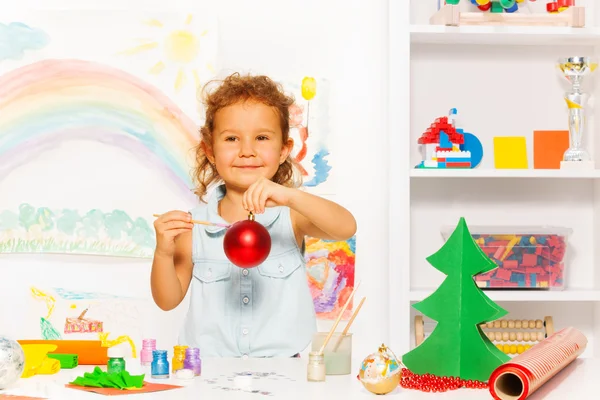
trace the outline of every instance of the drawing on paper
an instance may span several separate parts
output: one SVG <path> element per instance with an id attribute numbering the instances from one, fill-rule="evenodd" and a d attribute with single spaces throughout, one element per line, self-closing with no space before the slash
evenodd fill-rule
<path id="1" fill-rule="evenodd" d="M 19 60 L 23 58 L 26 51 L 39 50 L 47 46 L 49 39 L 48 35 L 43 31 L 39 29 L 31 27 L 23 23 L 17 22 L 13 22 L 6 24 L 0 22 L 0 62 L 4 60 Z"/>
<path id="2" fill-rule="evenodd" d="M 103 332 L 103 322 L 101 321 L 90 319 L 85 318 L 85 315 L 89 309 L 89 307 L 82 311 L 77 317 L 67 317 L 65 322 L 64 331 L 65 334 L 76 333 L 88 333 Z"/>
<path id="3" fill-rule="evenodd" d="M 345 241 L 329 241 L 306 237 L 306 249 L 305 256 L 308 280 L 316 312 L 319 319 L 333 319 L 337 318 L 346 301 L 354 288 L 356 240 L 355 236 Z M 343 319 L 348 319 L 351 315 L 353 307 L 352 301 L 344 314 Z"/>
<path id="4" fill-rule="evenodd" d="M 85 212 L 67 209 L 53 210 L 46 207 L 38 207 L 28 204 L 22 204 L 17 211 L 9 210 L 0 211 L 0 253 L 60 253 L 94 255 L 106 255 L 127 257 L 152 258 L 155 246 L 155 234 L 153 228 L 145 218 L 129 216 L 125 211 L 113 210 L 106 213 L 100 210 L 92 210 Z"/>
<path id="5" fill-rule="evenodd" d="M 141 340 L 141 317 L 144 300 L 135 298 L 119 296 L 103 293 L 98 293 L 69 290 L 62 288 L 43 289 L 32 287 L 31 292 L 34 299 L 44 301 L 49 312 L 42 319 L 44 323 L 41 328 L 41 339 L 63 339 L 62 335 L 53 325 L 50 319 L 57 321 L 64 321 L 64 334 L 73 340 L 100 340 L 105 347 L 111 347 L 123 343 L 128 343 L 131 349 L 131 354 L 133 358 L 137 357 L 136 340 Z"/>
<path id="6" fill-rule="evenodd" d="M 294 147 L 292 151 L 292 155 L 299 165 L 303 180 L 303 186 L 309 188 L 318 188 L 320 192 L 325 183 L 331 184 L 330 173 L 332 169 L 329 158 L 331 150 L 331 134 L 329 124 L 329 86 L 327 81 L 322 79 L 319 80 L 313 77 L 305 77 L 297 82 L 282 82 L 283 88 L 295 97 L 295 102 L 290 108 L 290 136 L 294 141 Z"/>
<path id="7" fill-rule="evenodd" d="M 160 17 L 147 19 L 142 22 L 148 29 L 144 32 L 148 37 L 135 39 L 135 45 L 118 53 L 119 55 L 132 56 L 142 53 L 147 57 L 154 57 L 157 59 L 149 66 L 148 73 L 155 75 L 167 74 L 171 69 L 174 75 L 173 86 L 177 93 L 193 80 L 195 91 L 215 74 L 216 50 L 216 29 L 206 21 L 192 14 L 188 14 L 177 26 L 169 26 L 168 22 Z"/>
<path id="8" fill-rule="evenodd" d="M 29 162 L 39 154 L 66 141 L 80 139 L 96 141 L 129 151 L 132 156 L 178 186 L 183 198 L 195 200 L 189 171 L 193 161 L 193 149 L 200 140 L 194 122 L 174 103 L 159 90 L 130 74 L 103 64 L 79 60 L 54 60 L 50 59 L 33 63 L 13 70 L 0 77 L 0 180 L 17 166 Z"/>
<path id="9" fill-rule="evenodd" d="M 41 338 L 45 340 L 57 340 L 61 339 L 61 335 L 59 331 L 55 328 L 49 320 L 53 312 L 55 307 L 56 299 L 52 296 L 43 291 L 33 287 L 29 289 L 34 299 L 44 301 L 46 305 L 47 311 L 45 316 L 40 317 L 40 330 Z"/>
<path id="10" fill-rule="evenodd" d="M 54 288 L 54 290 L 62 299 L 71 300 L 86 300 L 109 299 L 116 299 L 121 297 L 115 295 L 104 293 L 87 292 L 83 291 L 77 291 L 69 290 L 62 288 Z M 72 308 L 76 308 L 76 304 L 74 302 L 71 306 Z"/>

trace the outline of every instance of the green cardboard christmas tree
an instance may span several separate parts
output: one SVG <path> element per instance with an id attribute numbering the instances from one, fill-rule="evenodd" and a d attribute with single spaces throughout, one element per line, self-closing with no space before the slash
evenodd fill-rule
<path id="1" fill-rule="evenodd" d="M 476 284 L 473 277 L 497 268 L 496 264 L 482 251 L 472 238 L 464 218 L 461 218 L 455 230 L 442 247 L 435 253 L 426 259 L 429 263 L 447 276 L 437 290 L 422 301 L 414 305 L 414 308 L 437 322 L 435 329 L 418 347 L 403 355 L 402 362 L 412 372 L 418 374 L 429 373 L 438 376 L 457 376 L 463 379 L 486 381 L 497 367 L 509 360 L 508 356 L 497 348 L 478 325 L 496 320 L 508 313 L 488 298 Z"/>

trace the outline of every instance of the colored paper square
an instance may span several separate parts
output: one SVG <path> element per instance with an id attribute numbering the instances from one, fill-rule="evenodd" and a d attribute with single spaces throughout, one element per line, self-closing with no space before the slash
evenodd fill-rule
<path id="1" fill-rule="evenodd" d="M 569 148 L 569 131 L 565 130 L 561 130 L 557 131 L 534 131 L 534 169 L 560 169 L 560 162 L 562 161 L 564 153 Z"/>
<path id="2" fill-rule="evenodd" d="M 66 384 L 65 387 L 78 390 L 95 393 L 108 396 L 131 395 L 156 392 L 180 388 L 183 386 L 164 384 L 152 383 L 144 381 L 143 387 L 139 389 L 123 390 L 112 388 L 104 387 L 100 388 L 96 387 L 86 387 L 78 386 L 70 384 Z"/>
<path id="3" fill-rule="evenodd" d="M 525 137 L 494 137 L 493 141 L 494 143 L 494 160 L 496 169 L 528 169 L 528 164 L 526 146 L 526 141 Z"/>

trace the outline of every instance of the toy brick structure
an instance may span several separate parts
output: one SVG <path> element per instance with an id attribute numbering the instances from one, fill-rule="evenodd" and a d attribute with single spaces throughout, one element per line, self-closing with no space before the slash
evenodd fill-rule
<path id="1" fill-rule="evenodd" d="M 424 146 L 424 157 L 420 167 L 425 168 L 471 168 L 471 155 L 469 151 L 460 151 L 460 145 L 464 144 L 464 136 L 449 122 L 448 117 L 444 116 L 436 119 L 418 140 L 419 144 Z"/>

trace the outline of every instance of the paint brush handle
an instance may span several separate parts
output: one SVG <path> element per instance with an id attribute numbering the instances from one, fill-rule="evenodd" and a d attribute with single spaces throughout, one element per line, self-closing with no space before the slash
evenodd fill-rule
<path id="1" fill-rule="evenodd" d="M 342 333 L 338 339 L 334 347 L 332 352 L 336 352 L 343 338 L 347 333 L 348 332 L 350 327 L 357 315 L 364 302 L 366 299 L 366 297 L 363 297 L 354 312 Z"/>
<path id="2" fill-rule="evenodd" d="M 323 354 L 325 348 L 338 325 L 344 313 L 349 305 L 361 282 L 359 281 L 348 298 L 341 311 L 339 315 L 325 340 L 319 352 L 321 354 Z"/>
<path id="3" fill-rule="evenodd" d="M 227 228 L 231 227 L 230 226 L 229 224 L 215 223 L 207 221 L 196 220 L 192 219 L 190 222 L 194 224 L 197 224 L 211 226 L 217 226 Z M 154 217 L 159 217 L 162 215 L 160 214 L 153 214 Z"/>

